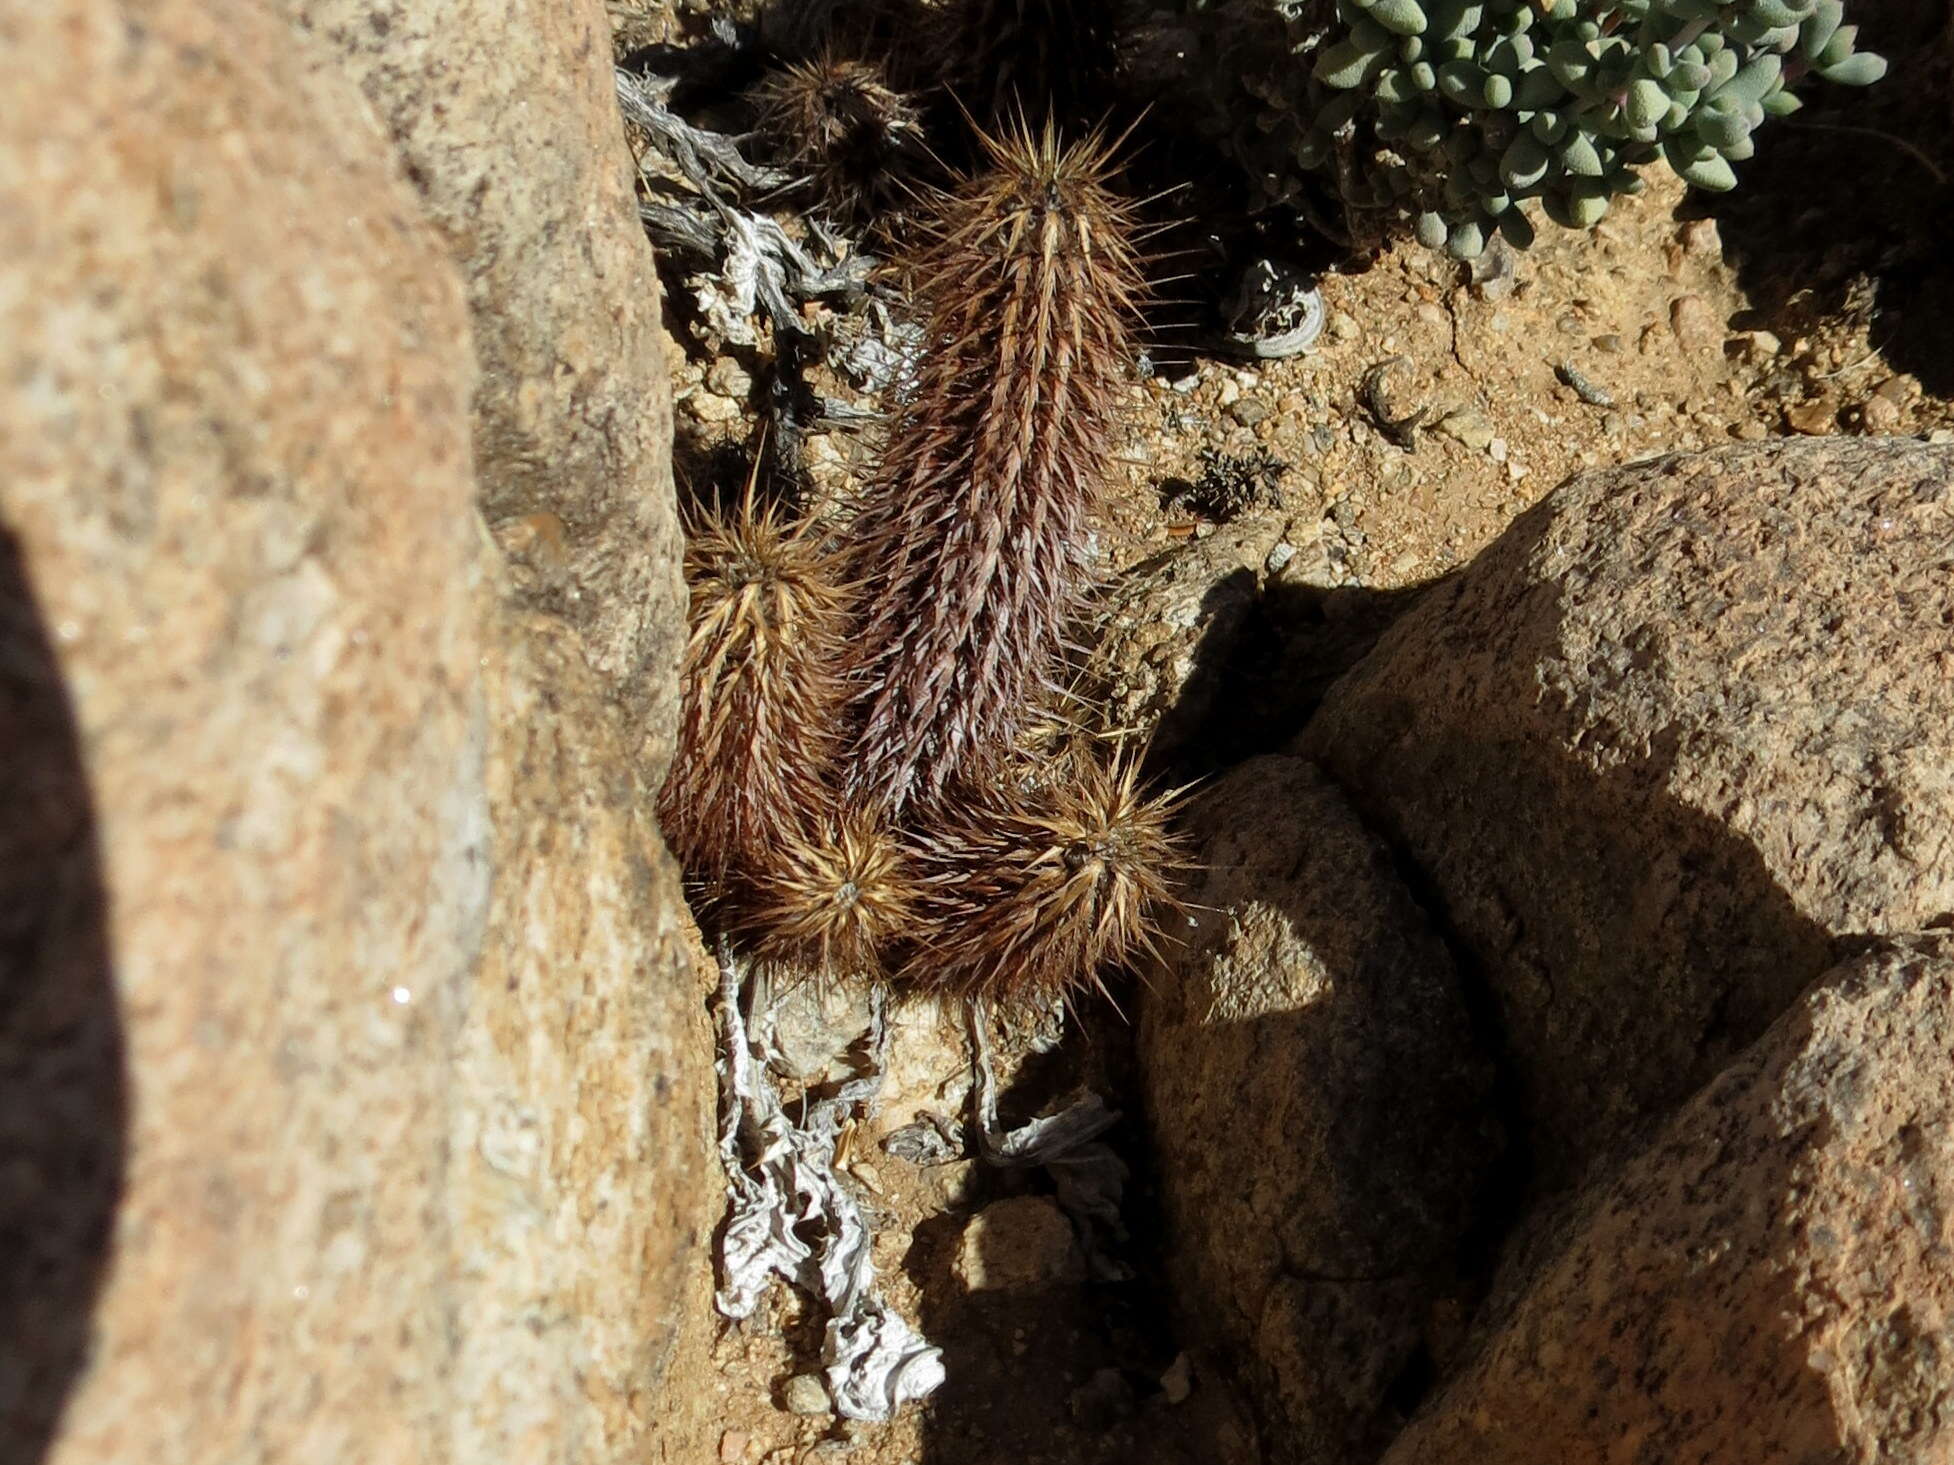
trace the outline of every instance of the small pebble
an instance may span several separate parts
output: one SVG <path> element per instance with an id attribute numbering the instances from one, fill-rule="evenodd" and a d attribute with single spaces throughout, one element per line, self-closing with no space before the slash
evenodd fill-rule
<path id="1" fill-rule="evenodd" d="M 1471 409 L 1459 408 L 1447 413 L 1434 425 L 1434 430 L 1448 436 L 1475 451 L 1487 449 L 1494 438 L 1496 429 L 1484 414 Z"/>
<path id="2" fill-rule="evenodd" d="M 721 423 L 731 421 L 740 415 L 739 403 L 729 398 L 703 391 L 695 392 L 686 400 L 690 414 L 700 422 L 709 423 Z"/>
<path id="3" fill-rule="evenodd" d="M 1360 333 L 1360 328 L 1355 320 L 1346 313 L 1337 312 L 1330 317 L 1326 327 L 1327 333 L 1334 342 L 1346 342 L 1356 338 Z"/>
<path id="4" fill-rule="evenodd" d="M 813 1416 L 827 1413 L 831 1404 L 825 1383 L 818 1375 L 800 1374 L 788 1379 L 782 1390 L 783 1403 L 789 1412 L 803 1416 Z"/>
<path id="5" fill-rule="evenodd" d="M 728 1430 L 722 1433 L 718 1448 L 718 1457 L 722 1465 L 732 1465 L 744 1459 L 750 1437 L 745 1431 Z"/>
<path id="6" fill-rule="evenodd" d="M 1508 452 L 1508 444 L 1504 438 L 1495 436 L 1487 445 L 1487 451 L 1493 461 L 1503 463 L 1507 460 Z"/>
<path id="7" fill-rule="evenodd" d="M 1556 327 L 1561 333 L 1569 335 L 1581 335 L 1585 329 L 1581 320 L 1577 315 L 1567 314 L 1557 318 Z"/>
<path id="8" fill-rule="evenodd" d="M 713 392 L 721 396 L 738 399 L 745 398 L 752 386 L 751 376 L 731 357 L 722 357 L 715 361 L 706 376 L 706 385 Z"/>
<path id="9" fill-rule="evenodd" d="M 1689 350 L 1710 350 L 1719 346 L 1723 337 L 1721 326 L 1712 307 L 1700 295 L 1686 294 L 1672 299 L 1669 311 L 1671 331 L 1682 346 Z"/>
<path id="10" fill-rule="evenodd" d="M 1218 404 L 1225 409 L 1237 402 L 1241 396 L 1241 389 L 1239 384 L 1232 379 L 1223 379 L 1219 389 Z"/>
<path id="11" fill-rule="evenodd" d="M 1270 410 L 1267 404 L 1258 398 L 1244 397 L 1233 404 L 1229 414 L 1239 423 L 1246 427 L 1252 427 L 1261 422 L 1269 416 Z"/>
<path id="12" fill-rule="evenodd" d="M 1161 1376 L 1160 1381 L 1163 1397 L 1170 1406 L 1182 1404 L 1192 1393 L 1191 1362 L 1187 1353 L 1181 1352 Z"/>
<path id="13" fill-rule="evenodd" d="M 1051 1199 L 1040 1196 L 1024 1196 L 998 1200 L 983 1208 L 966 1225 L 952 1269 L 967 1291 L 1013 1290 L 1084 1281 L 1087 1272 L 1071 1222 Z"/>
<path id="14" fill-rule="evenodd" d="M 1822 399 L 1788 405 L 1784 409 L 1784 419 L 1787 426 L 1800 434 L 1817 436 L 1829 433 L 1836 424 L 1837 408 L 1833 402 Z"/>
<path id="15" fill-rule="evenodd" d="M 1740 344 L 1744 353 L 1754 359 L 1770 359 L 1780 354 L 1783 348 L 1781 340 L 1775 333 L 1762 329 L 1745 332 L 1731 339 Z"/>
<path id="16" fill-rule="evenodd" d="M 1625 348 L 1622 336 L 1617 333 L 1606 333 L 1592 338 L 1592 344 L 1596 350 L 1611 354 L 1621 354 Z"/>
<path id="17" fill-rule="evenodd" d="M 1860 410 L 1861 419 L 1866 431 L 1873 433 L 1890 433 L 1898 426 L 1901 416 L 1901 408 L 1886 397 L 1875 394 L 1863 404 Z"/>
<path id="18" fill-rule="evenodd" d="M 1909 378 L 1900 376 L 1886 378 L 1874 388 L 1874 396 L 1889 401 L 1898 406 L 1904 406 L 1911 395 L 1912 384 Z"/>
<path id="19" fill-rule="evenodd" d="M 1720 258 L 1722 254 L 1722 245 L 1717 222 L 1709 217 L 1685 222 L 1680 231 L 1680 241 L 1688 254 L 1707 257 Z"/>

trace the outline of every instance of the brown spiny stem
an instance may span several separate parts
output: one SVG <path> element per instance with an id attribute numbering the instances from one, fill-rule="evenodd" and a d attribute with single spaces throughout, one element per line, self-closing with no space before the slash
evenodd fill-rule
<path id="1" fill-rule="evenodd" d="M 1043 1009 L 1083 988 L 1102 986 L 1105 975 L 1154 951 L 1161 920 L 1179 910 L 1173 878 L 1186 862 L 1169 824 L 1178 795 L 1147 796 L 1140 787 L 1135 759 L 1106 764 L 1080 757 L 1074 774 L 1030 788 L 1008 783 L 948 808 L 919 844 L 917 859 L 923 934 L 902 974 L 915 987 L 985 1001 L 1006 1010 Z"/>
<path id="2" fill-rule="evenodd" d="M 948 0 L 935 9 L 930 47 L 943 85 L 981 120 L 997 123 L 1022 114 L 1042 120 L 1057 107 L 1093 109 L 1105 103 L 1115 55 L 1112 7 L 1108 0 Z"/>
<path id="3" fill-rule="evenodd" d="M 681 862 L 716 896 L 726 895 L 728 882 L 773 870 L 785 849 L 804 839 L 809 819 L 832 804 L 831 783 L 847 696 L 841 670 L 853 599 L 838 562 L 817 525 L 756 502 L 751 480 L 742 501 L 728 511 L 701 514 L 689 527 L 684 562 L 690 593 L 690 633 L 682 665 L 682 703 L 677 750 L 659 801 L 660 822 Z"/>
<path id="4" fill-rule="evenodd" d="M 1058 671 L 1065 631 L 1089 583 L 1087 517 L 1100 503 L 1115 451 L 1120 393 L 1132 354 L 1131 327 L 1142 283 L 1126 206 L 1107 186 L 1110 147 L 1098 137 L 1066 148 L 1051 130 L 1021 129 L 983 140 L 991 168 L 939 199 L 928 244 L 911 264 L 914 290 L 928 311 L 927 349 L 914 391 L 898 406 L 881 462 L 851 533 L 852 568 L 864 587 L 865 619 L 857 645 L 855 743 L 847 772 L 850 804 L 888 824 L 938 804 L 954 781 L 981 782 L 984 769 L 1002 758 Z"/>
<path id="5" fill-rule="evenodd" d="M 825 976 L 880 976 L 884 954 L 912 937 L 918 916 L 911 855 L 885 830 L 865 819 L 846 816 L 817 821 L 807 836 L 788 840 L 767 872 L 752 883 L 739 915 L 763 955 L 793 961 Z"/>

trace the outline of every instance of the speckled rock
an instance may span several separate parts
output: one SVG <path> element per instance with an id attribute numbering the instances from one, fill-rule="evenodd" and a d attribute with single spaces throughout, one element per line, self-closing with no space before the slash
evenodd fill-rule
<path id="1" fill-rule="evenodd" d="M 1954 1199 L 1954 943 L 1942 937 L 1889 943 L 1830 972 L 1750 1049 L 1672 1118 L 1651 1145 L 1582 1202 L 1569 1233 L 1474 1361 L 1394 1445 L 1385 1465 L 1675 1462 L 1680 1465 L 1735 1461 L 1935 1462 L 1954 1452 L 1954 1276 L 1947 1264 Z"/>
<path id="2" fill-rule="evenodd" d="M 633 764 L 633 743 L 572 628 L 548 614 L 515 607 L 502 617 L 485 666 L 494 880 L 479 959 L 465 994 L 451 1094 L 454 1129 L 447 1189 L 454 1244 L 451 1305 L 457 1320 L 449 1385 L 453 1462 L 634 1460 L 679 1428 L 694 1381 L 679 1382 L 682 1332 L 703 1312 L 709 1236 L 723 1194 L 711 1128 L 711 1036 L 703 1002 L 715 979 L 680 893 L 678 870 L 654 827 L 652 796 Z"/>
<path id="3" fill-rule="evenodd" d="M 672 869 L 649 824 L 638 742 L 562 620 L 502 607 L 505 576 L 481 522 L 471 454 L 475 361 L 464 282 L 364 99 L 317 44 L 254 0 L 57 0 L 0 21 L 0 688 L 0 1457 L 46 1465 L 554 1461 L 649 1457 L 667 1417 L 673 1327 L 690 1326 L 707 1277 L 701 1243 L 715 1211 L 701 986 Z"/>
<path id="4" fill-rule="evenodd" d="M 1436 587 L 1333 692 L 1301 743 L 1325 761 L 1365 813 L 1429 879 L 1451 927 L 1486 976 L 1514 1067 L 1539 1181 L 1548 1188 L 1578 1179 L 1584 1165 L 1699 1088 L 1833 962 L 1837 935 L 1926 929 L 1954 909 L 1954 452 L 1903 440 L 1817 440 L 1672 457 L 1574 478 L 1529 512 L 1461 576 Z"/>
<path id="5" fill-rule="evenodd" d="M 467 401 L 473 373 L 460 283 L 355 88 L 294 61 L 288 25 L 245 0 L 158 0 L 137 17 L 106 0 L 65 0 L 10 16 L 0 73 L 0 520 L 21 556 L 11 620 L 43 627 L 59 682 L 15 686 L 44 707 L 72 702 L 71 760 L 94 813 L 77 811 L 68 862 L 10 875 L 12 913 L 28 931 L 5 945 L 5 1111 L 26 1094 L 41 1113 L 120 1121 L 116 1133 L 83 1132 L 89 1158 L 120 1156 L 120 1203 L 69 1210 L 62 1165 L 21 1163 L 13 1121 L 0 1234 L 27 1235 L 65 1273 L 112 1255 L 53 1462 L 445 1458 L 449 1222 L 441 1195 L 460 998 L 487 907 L 489 823 L 481 685 L 483 550 L 471 503 Z M 0 1319 L 9 1401 L 26 1398 L 28 1460 L 82 1358 Z M 10 1309 L 32 1305 L 46 1278 L 38 1261 L 0 1287 Z M 76 920 L 66 890 L 102 889 L 97 915 Z M 75 1042 L 74 1061 L 56 1065 L 30 1049 L 44 1041 Z M 7 1456 L 21 1459 L 21 1417 L 9 1403 Z M 85 1089 L 124 1083 L 126 1107 Z"/>
<path id="6" fill-rule="evenodd" d="M 1256 605 L 1265 558 L 1279 537 L 1280 525 L 1263 517 L 1220 527 L 1203 539 L 1192 540 L 1133 569 L 1115 585 L 1109 596 L 1093 664 L 1101 681 L 1096 702 L 1108 727 L 1148 738 L 1155 757 L 1172 757 L 1201 732 L 1212 710 L 1228 661 Z"/>
<path id="7" fill-rule="evenodd" d="M 394 135 L 404 168 L 464 273 L 480 367 L 473 428 L 481 505 L 524 598 L 579 627 L 591 661 L 640 732 L 647 777 L 655 788 L 669 759 L 685 615 L 669 457 L 671 413 L 660 334 L 660 291 L 632 192 L 632 166 L 614 96 L 609 29 L 603 0 L 278 0 L 282 7 L 331 46 Z"/>
<path id="8" fill-rule="evenodd" d="M 1451 961 L 1379 845 L 1362 830 L 1337 791 L 1304 759 L 1263 756 L 1233 771 L 1196 803 L 1187 819 L 1205 875 L 1189 899 L 1197 921 L 1146 998 L 1141 1039 L 1149 1120 L 1169 1235 L 1165 1249 L 1186 1334 L 1222 1354 L 1247 1382 L 1265 1420 L 1264 1459 L 1332 1463 L 1375 1455 L 1399 1424 L 1399 1379 L 1447 1343 L 1428 1334 L 1429 1319 L 1457 1282 L 1457 1251 L 1497 1138 L 1486 1104 L 1492 1072 L 1478 1055 Z"/>

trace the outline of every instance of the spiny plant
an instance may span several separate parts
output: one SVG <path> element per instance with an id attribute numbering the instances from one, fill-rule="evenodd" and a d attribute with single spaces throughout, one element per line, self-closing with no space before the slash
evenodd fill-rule
<path id="1" fill-rule="evenodd" d="M 661 823 L 681 861 L 716 896 L 726 895 L 728 882 L 774 870 L 783 850 L 803 842 L 809 817 L 832 804 L 831 782 L 848 694 L 842 673 L 854 595 L 820 525 L 756 500 L 757 465 L 740 499 L 731 508 L 699 511 L 688 526 L 684 566 L 690 593 L 689 636 L 681 666 L 681 711 L 676 752 L 658 804 Z"/>
<path id="2" fill-rule="evenodd" d="M 842 222 L 860 223 L 872 218 L 889 203 L 925 153 L 919 113 L 910 97 L 890 85 L 878 65 L 825 51 L 812 59 L 790 64 L 765 79 L 755 91 L 758 129 L 783 164 L 811 179 L 824 202 Z"/>
<path id="3" fill-rule="evenodd" d="M 1178 909 L 1171 877 L 1186 861 L 1169 825 L 1179 794 L 1149 796 L 1142 791 L 1136 758 L 1105 761 L 1081 754 L 1060 777 L 991 785 L 948 807 L 919 840 L 916 861 L 923 932 L 902 973 L 913 986 L 1014 1010 L 1042 1010 L 1086 987 L 1102 988 L 1105 975 L 1155 952 L 1155 936 L 1162 913 Z"/>
<path id="4" fill-rule="evenodd" d="M 1282 0 L 1229 0 L 1210 12 L 1205 0 L 1188 0 L 1191 9 L 1207 12 L 1220 70 L 1243 66 L 1255 125 L 1230 128 L 1234 147 L 1274 191 L 1301 194 L 1289 180 L 1317 173 L 1332 179 L 1357 246 L 1374 245 L 1407 228 L 1426 244 L 1461 258 L 1475 258 L 1496 234 L 1522 248 L 1536 237 L 1530 202 L 1564 227 L 1587 228 L 1600 221 L 1614 197 L 1640 191 L 1643 168 L 1660 157 L 1693 186 L 1714 192 L 1732 188 L 1756 127 L 1801 105 L 1790 88 L 1809 75 L 1848 85 L 1869 84 L 1885 72 L 1883 59 L 1855 49 L 1857 28 L 1845 23 L 1841 0 Z M 1287 37 L 1249 39 L 1244 17 L 1280 18 Z"/>
<path id="5" fill-rule="evenodd" d="M 913 936 L 920 914 L 911 853 L 886 828 L 862 816 L 833 815 L 811 821 L 811 833 L 784 841 L 766 871 L 753 881 L 737 917 L 763 955 L 788 960 L 824 976 L 880 975 L 887 955 Z"/>
<path id="6" fill-rule="evenodd" d="M 857 642 L 855 737 L 848 777 L 849 802 L 889 822 L 939 802 L 959 776 L 974 783 L 1013 743 L 1064 654 L 1064 631 L 1089 583 L 1087 515 L 1099 504 L 1113 466 L 1122 386 L 1133 355 L 1131 331 L 1142 289 L 1141 264 L 1132 239 L 1132 210 L 1107 181 L 1113 145 L 1100 135 L 1066 147 L 1049 123 L 1037 132 L 1023 123 L 982 141 L 989 169 L 936 198 L 924 245 L 909 266 L 913 292 L 927 313 L 926 348 L 913 391 L 897 405 L 879 465 L 851 531 L 853 570 L 864 586 L 865 619 Z"/>

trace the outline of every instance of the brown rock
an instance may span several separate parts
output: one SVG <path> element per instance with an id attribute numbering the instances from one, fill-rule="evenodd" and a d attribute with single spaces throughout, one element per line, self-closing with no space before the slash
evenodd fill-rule
<path id="1" fill-rule="evenodd" d="M 642 735 L 647 778 L 656 786 L 668 761 L 684 620 L 669 453 L 671 414 L 661 342 L 659 286 L 633 197 L 631 162 L 615 100 L 609 28 L 602 0 L 524 0 L 458 7 L 419 0 L 281 0 L 288 13 L 331 45 L 394 135 L 405 168 L 463 272 L 480 368 L 473 429 L 481 508 L 500 539 L 506 526 L 541 512 L 556 515 L 567 533 L 567 573 L 537 572 L 520 558 L 512 567 L 515 585 L 529 602 L 563 616 L 582 631 L 591 661 Z"/>
<path id="2" fill-rule="evenodd" d="M 1860 407 L 1861 426 L 1869 433 L 1890 433 L 1899 425 L 1902 415 L 1901 408 L 1890 398 L 1880 395 L 1870 396 Z"/>
<path id="3" fill-rule="evenodd" d="M 654 829 L 652 796 L 639 774 L 616 707 L 588 666 L 578 633 L 551 615 L 515 609 L 503 619 L 485 667 L 494 883 L 479 959 L 467 991 L 449 1093 L 454 1127 L 447 1204 L 454 1236 L 452 1299 L 458 1322 L 448 1384 L 452 1458 L 457 1462 L 639 1459 L 684 1400 L 648 1408 L 648 1398 L 688 1388 L 671 1377 L 681 1332 L 702 1309 L 707 1247 L 720 1196 L 708 1086 L 712 1041 L 702 999 L 714 980 L 679 890 L 678 871 Z"/>
<path id="4" fill-rule="evenodd" d="M 1669 315 L 1671 330 L 1680 345 L 1687 351 L 1702 353 L 1719 350 L 1725 333 L 1715 311 L 1703 297 L 1693 294 L 1684 294 L 1671 300 Z"/>
<path id="5" fill-rule="evenodd" d="M 1395 1443 L 1385 1465 L 1559 1461 L 1570 1465 L 1757 1460 L 1935 1462 L 1954 1452 L 1954 1274 L 1947 1266 L 1954 1174 L 1954 941 L 1917 938 L 1884 946 L 1829 973 L 1751 1049 L 1675 1115 L 1648 1148 L 1580 1204 L 1576 1224 L 1474 1361 Z"/>
<path id="6" fill-rule="evenodd" d="M 1141 1036 L 1148 1107 L 1179 1312 L 1191 1338 L 1222 1353 L 1244 1377 L 1268 1422 L 1268 1459 L 1334 1463 L 1375 1455 L 1400 1423 L 1393 1388 L 1424 1346 L 1431 1307 L 1457 1280 L 1454 1267 L 1476 1185 L 1496 1146 L 1485 1104 L 1491 1071 L 1477 1056 L 1451 961 L 1378 844 L 1363 831 L 1336 790 L 1305 760 L 1264 756 L 1233 770 L 1193 807 L 1188 820 L 1205 876 L 1190 898 L 1196 924 L 1174 948 L 1174 969 L 1148 993 Z"/>
<path id="7" fill-rule="evenodd" d="M 1096 699 L 1107 725 L 1150 741 L 1156 756 L 1170 756 L 1198 735 L 1212 709 L 1225 666 L 1256 605 L 1262 565 L 1280 530 L 1264 517 L 1221 526 L 1205 539 L 1192 540 L 1136 568 L 1114 587 L 1094 659 L 1102 681 Z"/>
<path id="8" fill-rule="evenodd" d="M 1944 665 L 1954 607 L 1946 522 L 1954 501 L 1954 452 L 1902 441 L 1828 440 L 1725 449 L 1579 476 L 1526 514 L 1460 578 L 1434 588 L 1332 694 L 1303 739 L 1431 882 L 1491 988 L 1522 1092 L 1542 1182 L 1572 1180 L 1587 1160 L 1705 1083 L 1831 963 L 1835 935 L 1923 929 L 1954 910 L 1954 690 Z"/>
<path id="9" fill-rule="evenodd" d="M 650 827 L 638 749 L 568 626 L 497 607 L 501 570 L 480 522 L 470 451 L 474 359 L 463 283 L 363 98 L 307 36 L 248 0 L 63 0 L 8 18 L 0 66 L 0 545 L 0 1396 L 0 1457 L 69 1465 L 122 1462 L 556 1461 L 646 1457 L 676 1327 L 693 1325 L 714 1209 L 700 994 L 674 874 Z"/>
<path id="10" fill-rule="evenodd" d="M 1783 412 L 1785 425 L 1794 432 L 1809 436 L 1822 436 L 1830 433 L 1836 428 L 1840 404 L 1827 397 L 1785 405 Z"/>
<path id="11" fill-rule="evenodd" d="M 1 1236 L 37 1238 L 27 1273 L 7 1248 L 0 1318 L 0 1377 L 25 1365 L 27 1420 L 7 1408 L 8 1457 L 33 1459 L 82 1360 L 72 1346 L 98 1284 L 86 1373 L 68 1403 L 53 1461 L 444 1459 L 447 1229 L 441 1189 L 459 1002 L 488 898 L 479 534 L 471 507 L 467 403 L 473 375 L 460 285 L 355 88 L 295 60 L 288 26 L 248 3 L 156 0 L 139 21 L 104 0 L 67 0 L 10 17 L 0 68 L 0 522 L 20 554 L 9 624 L 53 653 L 21 683 L 32 720 L 72 718 L 67 747 L 29 742 L 76 798 L 59 864 L 10 871 L 7 997 L 3 1108 L 80 1120 L 76 1142 L 115 1209 L 8 1142 Z M 33 787 L 8 727 L 0 762 Z M 46 1041 L 72 1048 L 58 1064 L 33 1051 Z"/>
<path id="12" fill-rule="evenodd" d="M 995 1201 L 973 1216 L 964 1229 L 953 1267 L 957 1279 L 967 1291 L 1014 1290 L 1083 1283 L 1087 1276 L 1084 1256 L 1070 1220 L 1052 1199 L 1042 1196 L 1021 1196 Z"/>

